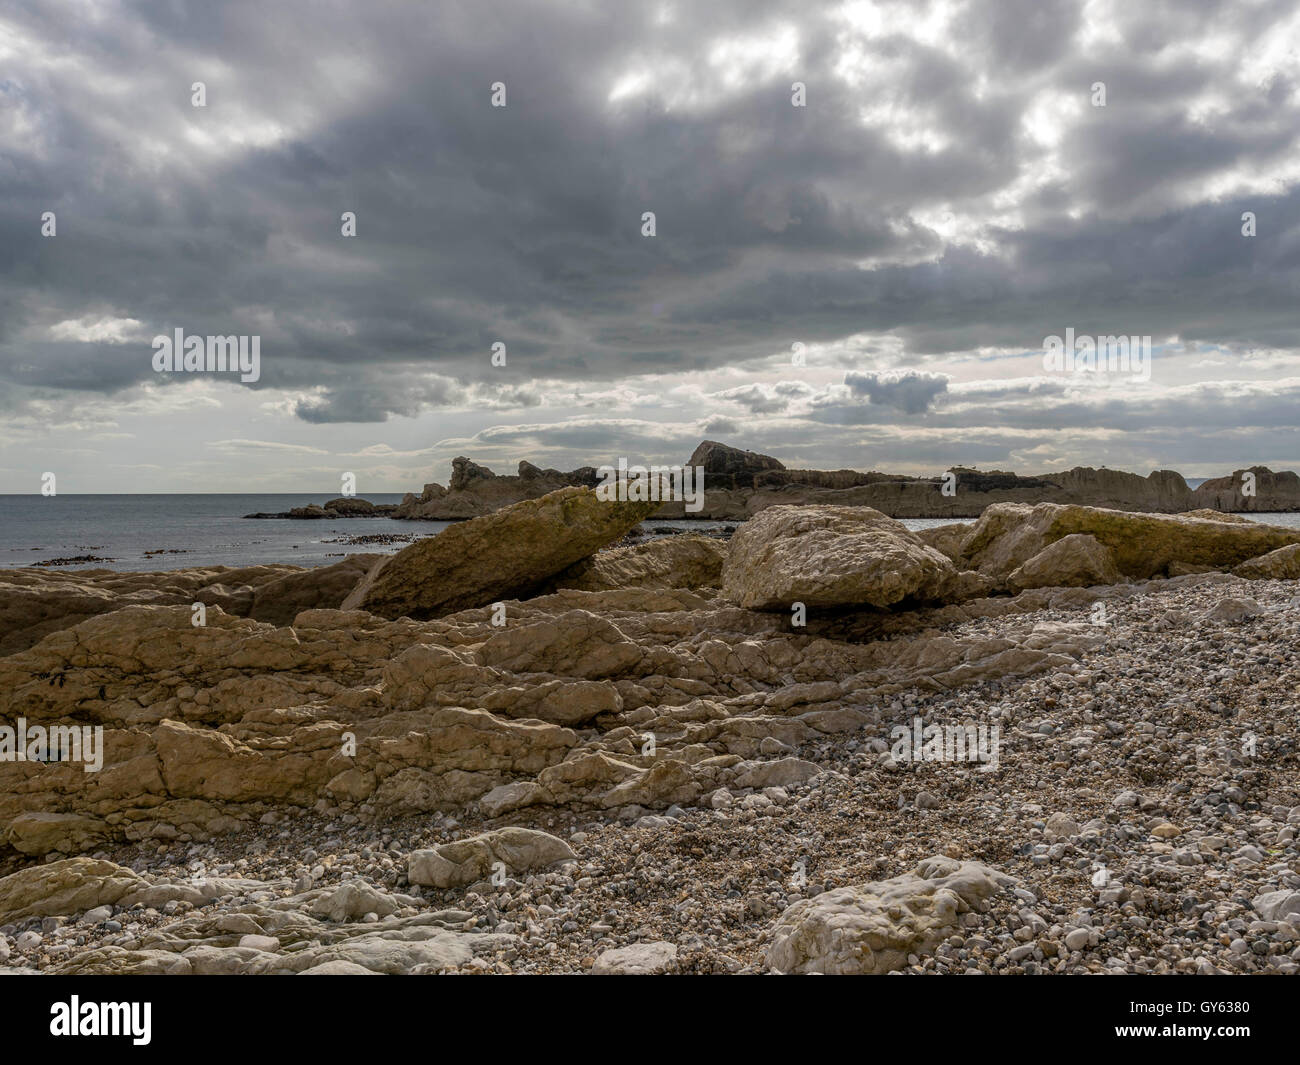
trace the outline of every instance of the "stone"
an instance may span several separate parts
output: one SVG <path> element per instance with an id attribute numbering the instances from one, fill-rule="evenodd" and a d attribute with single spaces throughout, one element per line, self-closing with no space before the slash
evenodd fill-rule
<path id="1" fill-rule="evenodd" d="M 344 610 L 362 609 L 384 617 L 430 618 L 525 595 L 540 588 L 549 578 L 626 534 L 659 507 L 659 502 L 601 501 L 593 490 L 571 486 L 450 527 L 435 537 L 420 541 L 377 563 L 341 605 Z"/>
<path id="2" fill-rule="evenodd" d="M 127 896 L 149 886 L 148 881 L 131 870 L 108 861 L 77 857 L 28 867 L 0 879 L 0 923 L 14 922 L 37 916 L 54 916 L 69 917 L 115 904 Z"/>
<path id="3" fill-rule="evenodd" d="M 344 960 L 325 961 L 299 972 L 298 975 L 380 975 L 380 974 L 364 966 L 354 962 Z"/>
<path id="4" fill-rule="evenodd" d="M 1291 544 L 1250 559 L 1234 567 L 1232 571 L 1234 575 L 1253 580 L 1300 580 L 1300 544 Z"/>
<path id="5" fill-rule="evenodd" d="M 399 900 L 376 889 L 363 881 L 343 883 L 336 888 L 328 890 L 311 904 L 309 912 L 337 923 L 357 920 L 372 913 L 382 918 L 396 913 L 401 905 Z"/>
<path id="6" fill-rule="evenodd" d="M 1256 897 L 1251 904 L 1264 921 L 1289 921 L 1296 923 L 1292 919 L 1300 916 L 1300 892 L 1285 889 L 1262 894 Z"/>
<path id="7" fill-rule="evenodd" d="M 1019 566 L 1008 576 L 1007 583 L 1012 590 L 1021 590 L 1043 587 L 1087 587 L 1119 583 L 1122 579 L 1110 550 L 1090 534 L 1071 534 L 1052 543 Z"/>
<path id="8" fill-rule="evenodd" d="M 607 950 L 598 955 L 590 971 L 592 975 L 653 975 L 669 973 L 676 969 L 678 950 L 677 946 L 668 942 L 655 941 L 638 943 L 625 947 Z"/>
<path id="9" fill-rule="evenodd" d="M 689 588 L 716 587 L 720 584 L 723 565 L 727 552 L 727 543 L 706 536 L 674 535 L 641 544 L 604 550 L 564 570 L 554 578 L 553 587 L 599 591 L 631 587 L 668 588 Z"/>
<path id="10" fill-rule="evenodd" d="M 770 761 L 747 763 L 742 763 L 735 767 L 735 786 L 742 788 L 764 788 L 772 786 L 785 786 L 810 780 L 824 773 L 823 769 L 814 763 L 795 757 L 787 757 Z"/>
<path id="11" fill-rule="evenodd" d="M 765 958 L 770 969 L 784 973 L 820 973 L 830 975 L 882 974 L 904 968 L 910 955 L 924 956 L 960 929 L 960 916 L 975 909 L 1002 890 L 1019 886 L 1019 881 L 981 863 L 936 856 L 923 860 L 912 872 L 887 880 L 831 890 L 793 904 L 780 916 L 772 932 Z"/>
<path id="12" fill-rule="evenodd" d="M 1052 841 L 1068 839 L 1079 834 L 1079 827 L 1077 823 L 1066 815 L 1057 812 L 1047 819 L 1044 830 L 1045 836 Z"/>
<path id="13" fill-rule="evenodd" d="M 443 888 L 464 886 L 487 878 L 492 872 L 492 866 L 498 862 L 503 864 L 507 873 L 513 875 L 547 867 L 577 857 L 566 842 L 539 830 L 506 828 L 412 852 L 408 860 L 408 879 L 413 884 Z"/>
<path id="14" fill-rule="evenodd" d="M 1119 573 L 1127 578 L 1145 580 L 1166 575 L 1172 563 L 1226 569 L 1288 544 L 1300 543 L 1300 531 L 1254 523 L 1229 522 L 1175 515 L 1124 512 L 1076 505 L 1006 503 L 989 506 L 961 544 L 962 557 L 981 572 L 1002 581 L 1050 545 L 1070 535 L 1087 534 L 1110 551 Z"/>
<path id="15" fill-rule="evenodd" d="M 257 586 L 248 615 L 256 620 L 282 626 L 291 624 L 299 612 L 323 608 L 338 608 L 371 568 L 385 556 L 374 554 L 355 554 L 331 565 L 290 573 Z"/>
<path id="16" fill-rule="evenodd" d="M 789 611 L 799 601 L 810 609 L 846 607 L 891 607 L 905 600 L 942 600 L 957 571 L 941 552 L 924 544 L 901 524 L 870 508 L 773 506 L 762 511 L 732 535 L 722 576 L 722 597 L 749 609 Z"/>
<path id="17" fill-rule="evenodd" d="M 1220 623 L 1237 623 L 1259 615 L 1264 610 L 1256 600 L 1249 598 L 1227 597 L 1214 604 L 1201 614 L 1201 621 Z"/>
<path id="18" fill-rule="evenodd" d="M 21 853 L 38 856 L 56 852 L 68 854 L 88 849 L 100 842 L 108 835 L 107 826 L 99 819 L 82 814 L 47 811 L 32 811 L 18 814 L 9 820 L 3 831 L 4 841 Z"/>

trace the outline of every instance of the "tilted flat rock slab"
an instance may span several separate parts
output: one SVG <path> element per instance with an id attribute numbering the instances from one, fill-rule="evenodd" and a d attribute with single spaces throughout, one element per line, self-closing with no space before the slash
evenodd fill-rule
<path id="1" fill-rule="evenodd" d="M 528 595 L 554 575 L 622 537 L 661 506 L 660 502 L 602 501 L 591 488 L 570 487 L 452 526 L 433 538 L 420 541 L 377 563 L 343 603 L 343 610 L 361 609 L 389 618 L 407 616 L 418 619 L 436 617 L 498 601 Z"/>
<path id="2" fill-rule="evenodd" d="M 1089 534 L 1072 534 L 1055 541 L 1014 570 L 1007 579 L 1011 589 L 1022 590 L 1043 587 L 1088 587 L 1118 583 L 1122 579 L 1114 560 L 1113 552 Z"/>
<path id="3" fill-rule="evenodd" d="M 105 905 L 116 904 L 124 897 L 149 886 L 147 881 L 131 870 L 108 861 L 77 857 L 38 866 L 31 866 L 0 879 L 0 923 L 16 922 L 35 916 L 71 916 Z"/>
<path id="4" fill-rule="evenodd" d="M 922 861 L 914 871 L 892 879 L 837 889 L 794 904 L 779 918 L 766 956 L 769 967 L 780 972 L 838 975 L 881 974 L 903 968 L 909 954 L 921 955 L 932 951 L 942 940 L 960 929 L 960 914 L 979 908 L 983 902 L 1005 888 L 1015 886 L 1016 880 L 982 863 L 935 856 Z"/>
<path id="5" fill-rule="evenodd" d="M 591 970 L 591 975 L 656 975 L 671 972 L 676 968 L 678 949 L 674 944 L 660 941 L 637 944 L 605 951 L 596 958 Z"/>
<path id="6" fill-rule="evenodd" d="M 1141 514 L 1074 505 L 1041 504 L 1032 507 L 1023 504 L 997 504 L 987 509 L 961 546 L 963 558 L 983 573 L 1003 580 L 1054 542 L 1075 534 L 1088 534 L 1110 551 L 1120 575 L 1143 580 L 1166 575 L 1173 564 L 1226 569 L 1290 544 L 1300 543 L 1300 531 L 1250 522 L 1209 520 L 1185 515 Z"/>
<path id="7" fill-rule="evenodd" d="M 413 852 L 408 859 L 408 879 L 414 884 L 444 888 L 462 886 L 486 878 L 495 862 L 501 861 L 508 871 L 515 874 L 549 866 L 577 856 L 564 841 L 539 830 L 511 827 Z"/>

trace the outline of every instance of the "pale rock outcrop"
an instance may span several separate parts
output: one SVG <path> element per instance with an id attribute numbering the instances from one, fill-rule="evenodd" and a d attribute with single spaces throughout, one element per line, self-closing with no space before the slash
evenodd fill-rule
<path id="1" fill-rule="evenodd" d="M 280 564 L 234 568 L 219 566 L 150 573 L 101 570 L 50 571 L 36 568 L 0 571 L 0 656 L 29 648 L 50 633 L 73 627 L 86 619 L 135 605 L 151 607 L 200 603 L 235 616 L 247 616 L 280 625 L 290 624 L 298 611 L 337 607 L 381 555 L 357 553 L 331 565 L 307 569 Z"/>
<path id="2" fill-rule="evenodd" d="M 999 891 L 1016 886 L 1017 880 L 981 863 L 938 856 L 924 860 L 912 872 L 887 880 L 833 890 L 793 904 L 777 921 L 766 957 L 769 968 L 784 973 L 820 973 L 830 975 L 883 974 L 903 967 L 909 954 L 926 955 L 945 938 L 959 931 L 961 914 L 978 910 Z"/>
<path id="3" fill-rule="evenodd" d="M 630 587 L 671 588 L 692 588 L 715 587 L 719 584 L 727 549 L 726 542 L 709 537 L 688 535 L 674 535 L 641 544 L 602 551 L 558 574 L 553 582 L 555 587 L 597 591 Z"/>
<path id="4" fill-rule="evenodd" d="M 927 529 L 918 530 L 914 533 L 921 542 L 940 551 L 952 562 L 962 563 L 961 545 L 971 530 L 971 523 L 964 523 L 947 524 Z"/>
<path id="5" fill-rule="evenodd" d="M 601 591 L 564 589 L 524 601 L 504 601 L 504 614 L 487 605 L 426 621 L 385 620 L 362 610 L 307 609 L 283 628 L 209 608 L 205 626 L 193 626 L 189 606 L 134 606 L 84 620 L 0 661 L 0 721 L 103 727 L 103 770 L 89 774 L 76 762 L 0 762 L 0 860 L 79 854 L 130 841 L 198 842 L 288 811 L 317 807 L 370 820 L 474 806 L 491 817 L 548 804 L 583 810 L 656 809 L 698 803 L 722 789 L 813 785 L 813 764 L 789 759 L 791 748 L 839 733 L 883 725 L 881 703 L 908 689 L 940 690 L 1070 668 L 1106 635 L 1091 624 L 1046 623 L 994 637 L 940 630 L 971 619 L 1055 608 L 1076 609 L 1100 596 L 1123 597 L 1139 585 L 1089 589 L 1041 588 L 1012 599 L 977 598 L 928 610 L 813 612 L 807 629 L 791 629 L 785 616 L 739 608 L 704 590 L 633 587 Z M 151 886 L 159 900 L 192 901 L 203 897 L 192 884 Z"/>
<path id="6" fill-rule="evenodd" d="M 42 865 L 30 866 L 0 879 L 0 924 L 15 922 L 34 916 L 52 916 L 69 917 L 106 905 L 115 905 L 125 897 L 148 886 L 148 881 L 131 870 L 111 862 L 77 857 Z"/>
<path id="7" fill-rule="evenodd" d="M 1014 591 L 1043 587 L 1085 587 L 1118 583 L 1122 578 L 1116 566 L 1111 550 L 1089 534 L 1072 534 L 1055 541 L 1014 570 L 1007 579 L 1007 583 Z"/>
<path id="8" fill-rule="evenodd" d="M 551 866 L 577 857 L 564 841 L 541 831 L 521 828 L 504 828 L 480 835 L 412 852 L 408 864 L 408 879 L 414 884 L 443 888 L 464 886 L 488 878 L 495 863 L 502 862 L 508 875 L 515 875 Z"/>
<path id="9" fill-rule="evenodd" d="M 989 507 L 962 543 L 962 557 L 985 574 L 1002 581 L 1048 546 L 1072 534 L 1088 534 L 1111 552 L 1118 572 L 1127 578 L 1146 579 L 1166 575 L 1173 563 L 1224 569 L 1283 546 L 1300 542 L 1300 531 L 1253 523 L 1228 522 L 1174 515 L 1132 513 L 1079 506 L 1001 504 Z"/>
<path id="10" fill-rule="evenodd" d="M 890 607 L 906 599 L 922 601 L 941 599 L 957 573 L 950 561 L 936 549 L 928 547 L 896 521 L 868 508 L 781 506 L 765 510 L 738 530 L 730 541 L 723 576 L 722 596 L 748 609 L 789 610 L 796 601 L 810 607 Z"/>
<path id="11" fill-rule="evenodd" d="M 673 972 L 676 968 L 678 949 L 675 944 L 659 941 L 637 943 L 626 947 L 607 950 L 597 956 L 590 971 L 592 975 L 655 975 Z"/>
<path id="12" fill-rule="evenodd" d="M 592 489 L 569 487 L 507 507 L 485 516 L 452 526 L 435 537 L 420 541 L 377 563 L 343 603 L 342 609 L 362 609 L 386 617 L 435 617 L 534 592 L 553 575 L 623 536 L 658 507 L 658 502 L 602 501 Z"/>
<path id="13" fill-rule="evenodd" d="M 1232 571 L 1234 575 L 1248 579 L 1295 580 L 1300 579 L 1300 544 L 1292 544 L 1248 560 L 1236 566 Z"/>

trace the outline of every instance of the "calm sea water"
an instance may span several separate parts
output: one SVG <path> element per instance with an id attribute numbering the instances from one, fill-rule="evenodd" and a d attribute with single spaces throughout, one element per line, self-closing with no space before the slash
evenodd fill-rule
<path id="1" fill-rule="evenodd" d="M 29 567 L 41 562 L 90 556 L 104 561 L 83 561 L 57 567 L 63 569 L 161 570 L 213 565 L 242 566 L 267 563 L 289 563 L 305 566 L 326 565 L 348 554 L 361 552 L 392 553 L 415 539 L 435 535 L 450 523 L 399 521 L 385 518 L 328 520 L 246 519 L 242 515 L 255 512 L 279 512 L 325 500 L 321 493 L 299 494 L 165 494 L 143 495 L 0 495 L 0 568 Z M 729 522 L 651 520 L 642 526 L 646 534 L 663 527 L 699 531 L 724 528 Z M 1300 513 L 1251 515 L 1258 520 L 1300 529 Z M 947 519 L 905 519 L 904 526 L 921 529 L 948 523 Z M 401 494 L 367 494 L 372 503 L 400 503 Z M 351 543 L 352 538 L 398 536 L 395 543 Z"/>

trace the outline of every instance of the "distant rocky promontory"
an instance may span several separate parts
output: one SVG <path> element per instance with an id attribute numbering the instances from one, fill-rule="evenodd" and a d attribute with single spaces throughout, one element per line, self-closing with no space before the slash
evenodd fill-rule
<path id="1" fill-rule="evenodd" d="M 1261 465 L 1190 488 L 1180 473 L 1160 469 L 1145 477 L 1123 471 L 1085 467 L 1034 476 L 953 466 L 950 477 L 915 477 L 877 472 L 789 469 L 773 457 L 706 440 L 696 448 L 686 465 L 704 468 L 704 508 L 689 514 L 681 501 L 663 504 L 652 517 L 658 519 L 744 520 L 773 505 L 813 505 L 868 506 L 894 518 L 976 519 L 990 504 L 1010 502 L 1075 504 L 1146 513 L 1181 513 L 1202 508 L 1225 512 L 1300 511 L 1300 478 L 1293 471 L 1275 472 Z M 601 481 L 596 467 L 588 466 L 565 472 L 520 462 L 517 475 L 501 475 L 464 457 L 457 457 L 449 485 L 429 483 L 418 496 L 410 492 L 387 516 L 417 520 L 460 520 L 484 515 L 510 504 L 538 497 L 567 486 L 593 487 Z M 1244 494 L 1250 480 L 1245 474 L 1253 474 L 1255 495 Z M 293 513 L 289 516 L 333 516 Z"/>

